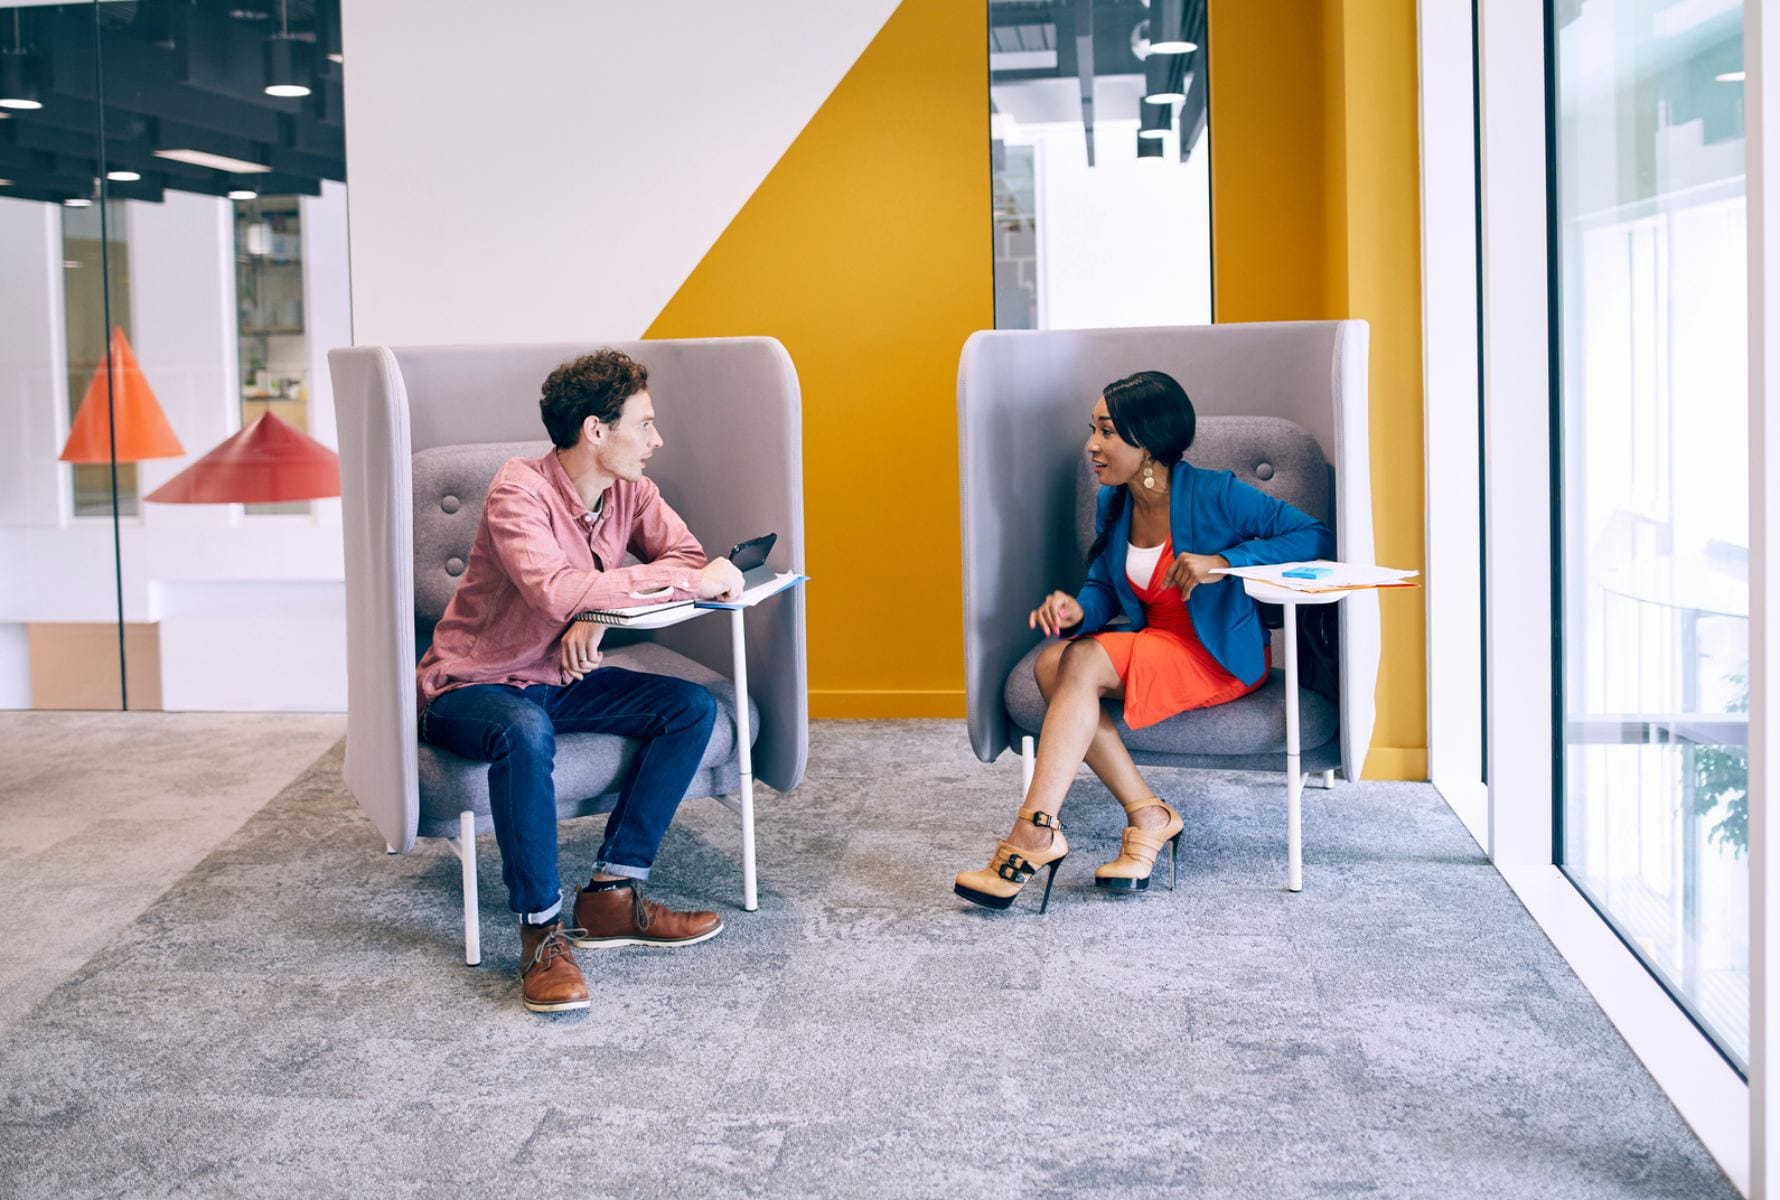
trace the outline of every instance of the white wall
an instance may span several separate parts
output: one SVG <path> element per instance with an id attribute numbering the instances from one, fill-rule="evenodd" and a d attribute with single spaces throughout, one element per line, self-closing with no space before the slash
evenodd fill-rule
<path id="1" fill-rule="evenodd" d="M 895 0 L 779 0 L 769 5 L 693 0 L 667 5 L 614 0 L 542 0 L 498 7 L 470 0 L 434 0 L 425 11 L 389 0 L 359 0 L 343 7 L 354 331 L 360 345 L 635 338 L 643 333 L 896 7 Z"/>

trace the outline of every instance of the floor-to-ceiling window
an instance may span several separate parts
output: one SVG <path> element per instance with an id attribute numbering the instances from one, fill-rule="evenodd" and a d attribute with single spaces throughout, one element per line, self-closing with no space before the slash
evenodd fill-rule
<path id="1" fill-rule="evenodd" d="M 1727 1056 L 1740 1066 L 1748 1056 L 1747 702 L 1749 669 L 1745 187 L 1741 0 L 1549 0 L 1552 82 L 1554 393 L 1554 594 L 1560 614 L 1554 672 L 1562 697 L 1555 766 L 1559 864 Z"/>

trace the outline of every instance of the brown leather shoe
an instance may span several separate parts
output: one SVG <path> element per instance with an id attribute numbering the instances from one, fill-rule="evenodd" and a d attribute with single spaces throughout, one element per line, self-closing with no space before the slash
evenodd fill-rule
<path id="1" fill-rule="evenodd" d="M 677 912 L 643 897 L 640 882 L 631 882 L 627 886 L 591 891 L 583 889 L 578 892 L 574 909 L 576 927 L 565 935 L 579 948 L 607 948 L 632 945 L 657 946 L 684 946 L 707 940 L 723 930 L 723 921 L 712 911 Z"/>
<path id="2" fill-rule="evenodd" d="M 543 926 L 521 924 L 521 978 L 523 1003 L 527 1009 L 539 1012 L 554 1012 L 589 1008 L 589 994 L 571 948 L 559 921 Z"/>

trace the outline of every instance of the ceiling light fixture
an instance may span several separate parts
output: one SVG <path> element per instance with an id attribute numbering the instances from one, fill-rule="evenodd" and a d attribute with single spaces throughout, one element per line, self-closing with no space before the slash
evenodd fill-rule
<path id="1" fill-rule="evenodd" d="M 1183 35 L 1184 13 L 1184 0 L 1152 0 L 1150 23 L 1150 50 L 1152 54 L 1170 55 L 1191 53 L 1197 48 L 1196 44 L 1186 40 Z"/>
<path id="2" fill-rule="evenodd" d="M 1166 137 L 1172 126 L 1172 108 L 1167 106 L 1151 106 L 1143 108 L 1138 133 L 1139 139 L 1161 139 Z"/>
<path id="3" fill-rule="evenodd" d="M 311 43 L 289 36 L 287 0 L 280 0 L 281 28 L 279 33 L 267 38 L 264 43 L 265 94 L 282 98 L 298 98 L 310 95 L 312 89 L 306 81 L 313 78 Z"/>
<path id="4" fill-rule="evenodd" d="M 107 179 L 114 182 L 136 182 L 141 180 L 142 176 L 137 172 L 129 170 L 116 170 L 107 172 Z"/>
<path id="5" fill-rule="evenodd" d="M 270 173 L 271 168 L 267 165 L 193 149 L 178 148 L 153 151 L 154 156 L 198 166 L 241 174 Z"/>
<path id="6" fill-rule="evenodd" d="M 1152 54 L 1145 63 L 1145 93 L 1143 99 L 1146 106 L 1165 106 L 1185 100 L 1185 94 L 1181 84 L 1185 64 L 1180 56 L 1169 54 Z"/>
<path id="7" fill-rule="evenodd" d="M 256 191 L 249 189 L 232 189 L 227 194 L 227 198 L 232 201 L 244 201 L 257 199 L 258 195 Z"/>
<path id="8" fill-rule="evenodd" d="M 42 109 L 42 62 L 39 56 L 24 49 L 22 41 L 19 10 L 15 7 L 13 15 L 13 44 L 10 50 L 0 47 L 0 108 L 24 111 Z"/>
<path id="9" fill-rule="evenodd" d="M 92 202 L 90 199 L 75 197 L 64 200 L 64 206 L 72 208 L 82 208 L 91 206 Z"/>
<path id="10" fill-rule="evenodd" d="M 1744 82 L 1746 74 L 1744 70 L 1736 70 L 1718 74 L 1715 78 L 1717 82 L 1734 83 L 1739 83 Z"/>

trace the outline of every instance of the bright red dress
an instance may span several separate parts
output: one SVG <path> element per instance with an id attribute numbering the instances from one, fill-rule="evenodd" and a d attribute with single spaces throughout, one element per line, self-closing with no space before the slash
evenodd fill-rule
<path id="1" fill-rule="evenodd" d="M 1225 703 L 1257 690 L 1267 679 L 1265 672 L 1255 685 L 1247 685 L 1227 672 L 1201 643 L 1178 588 L 1162 586 L 1162 580 L 1175 557 L 1171 537 L 1157 560 L 1147 587 L 1135 590 L 1144 611 L 1147 626 L 1135 632 L 1102 632 L 1091 635 L 1105 650 L 1124 685 L 1124 721 L 1134 731 L 1185 711 Z M 1241 586 L 1228 578 L 1216 586 Z"/>

